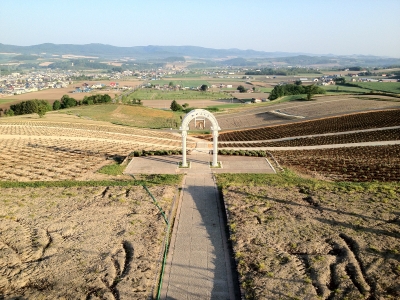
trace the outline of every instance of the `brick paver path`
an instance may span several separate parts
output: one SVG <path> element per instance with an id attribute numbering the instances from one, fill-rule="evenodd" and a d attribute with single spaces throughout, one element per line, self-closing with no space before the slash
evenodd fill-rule
<path id="1" fill-rule="evenodd" d="M 226 235 L 222 218 L 217 188 L 214 182 L 209 165 L 210 155 L 198 154 L 190 157 L 191 168 L 187 170 L 185 180 L 181 205 L 178 209 L 176 222 L 170 248 L 167 268 L 165 274 L 161 299 L 235 299 L 230 261 L 226 243 Z"/>

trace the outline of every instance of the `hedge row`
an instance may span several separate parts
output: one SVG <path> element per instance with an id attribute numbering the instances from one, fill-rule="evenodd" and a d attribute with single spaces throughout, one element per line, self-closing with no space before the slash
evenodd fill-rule
<path id="1" fill-rule="evenodd" d="M 267 156 L 266 151 L 262 150 L 229 150 L 221 149 L 223 150 L 218 150 L 218 154 L 223 155 L 227 155 L 246 156 L 265 157 Z"/>
<path id="2" fill-rule="evenodd" d="M 152 156 L 157 155 L 161 156 L 164 155 L 180 155 L 182 154 L 182 150 L 135 150 L 129 155 L 132 156 L 136 157 L 145 156 Z"/>

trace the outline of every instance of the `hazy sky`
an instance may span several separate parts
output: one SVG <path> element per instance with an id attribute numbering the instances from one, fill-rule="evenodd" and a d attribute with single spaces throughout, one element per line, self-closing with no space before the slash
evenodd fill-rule
<path id="1" fill-rule="evenodd" d="M 400 57 L 400 0 L 335 0 L 331 1 L 311 0 L 142 0 L 70 0 L 66 1 L 44 0 L 0 0 L 0 43 L 16 45 L 31 45 L 43 43 L 74 44 L 102 43 L 118 46 L 173 45 L 189 45 L 223 49 L 232 48 L 267 51 L 302 52 L 317 54 L 326 54 L 330 53 L 339 55 L 358 54 Z"/>

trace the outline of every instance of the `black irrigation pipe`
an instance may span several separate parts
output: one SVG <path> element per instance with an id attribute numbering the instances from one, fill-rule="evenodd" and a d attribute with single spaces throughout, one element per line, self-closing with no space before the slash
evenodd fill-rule
<path id="1" fill-rule="evenodd" d="M 155 205 L 156 206 L 163 217 L 165 222 L 167 226 L 166 237 L 165 235 L 164 246 L 164 250 L 161 268 L 161 272 L 160 277 L 158 282 L 157 297 L 156 299 L 159 300 L 161 296 L 161 292 L 164 274 L 167 257 L 168 252 L 169 248 L 170 225 L 171 224 L 168 220 L 163 209 L 161 208 L 159 204 L 155 198 L 144 183 L 141 183 L 141 184 L 148 194 L 149 194 L 153 201 Z M 136 179 L 133 174 L 132 176 L 136 181 Z"/>

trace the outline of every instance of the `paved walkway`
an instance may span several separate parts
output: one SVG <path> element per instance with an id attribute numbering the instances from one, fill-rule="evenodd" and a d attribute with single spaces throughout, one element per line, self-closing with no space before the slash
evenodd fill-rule
<path id="1" fill-rule="evenodd" d="M 187 171 L 185 178 L 182 201 L 178 210 L 169 252 L 161 299 L 238 299 L 239 295 L 235 295 L 229 252 L 227 246 L 227 240 L 217 188 L 214 182 L 209 165 L 210 155 L 198 153 L 189 158 L 191 166 Z"/>
<path id="2" fill-rule="evenodd" d="M 184 183 L 181 200 L 178 206 L 164 277 L 161 299 L 219 299 L 224 300 L 231 299 L 240 299 L 239 285 L 234 283 L 235 270 L 231 267 L 231 256 L 228 249 L 225 223 L 218 192 L 212 173 L 224 172 L 229 173 L 274 173 L 268 161 L 263 157 L 219 156 L 217 160 L 221 161 L 222 169 L 209 167 L 212 157 L 209 152 L 209 145 L 199 143 L 197 146 L 208 146 L 194 149 L 187 159 L 190 164 L 190 168 L 178 168 L 178 163 L 183 160 L 181 155 L 136 157 L 130 162 L 125 171 L 128 174 L 167 174 L 186 173 Z"/>
<path id="3" fill-rule="evenodd" d="M 199 152 L 195 150 L 189 155 L 187 155 L 187 160 L 196 163 L 189 169 L 183 168 L 179 168 L 178 165 L 182 160 L 182 155 L 136 157 L 134 157 L 125 169 L 125 174 L 164 174 L 195 173 L 198 168 L 198 164 L 196 162 L 198 155 L 208 153 L 208 151 Z M 268 173 L 273 174 L 274 172 L 269 162 L 266 158 L 260 157 L 234 156 L 226 156 L 218 155 L 218 161 L 222 163 L 222 168 L 215 168 L 209 169 L 208 165 L 203 165 L 208 168 L 208 172 L 217 173 Z M 211 156 L 207 155 L 202 158 L 206 158 L 212 160 Z"/>

